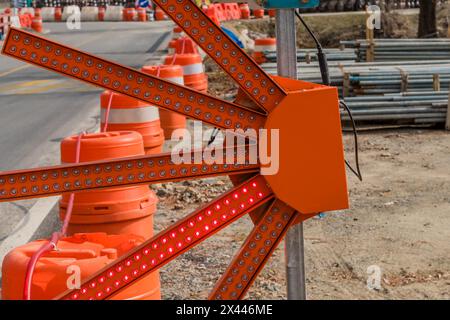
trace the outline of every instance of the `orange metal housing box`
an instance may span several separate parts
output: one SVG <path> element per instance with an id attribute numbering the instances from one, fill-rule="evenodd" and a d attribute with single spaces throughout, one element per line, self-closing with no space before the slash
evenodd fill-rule
<path id="1" fill-rule="evenodd" d="M 273 175 L 264 176 L 278 198 L 287 203 L 301 213 L 305 214 L 344 209 L 348 208 L 348 198 L 341 125 L 338 94 L 336 88 L 290 79 L 278 77 L 273 78 L 288 92 L 287 96 L 268 117 L 265 127 L 267 129 L 279 129 L 279 172 Z"/>

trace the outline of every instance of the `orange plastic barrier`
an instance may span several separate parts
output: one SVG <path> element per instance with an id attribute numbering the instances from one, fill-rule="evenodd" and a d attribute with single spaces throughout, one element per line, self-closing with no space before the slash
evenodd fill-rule
<path id="1" fill-rule="evenodd" d="M 168 80 L 178 84 L 184 85 L 183 74 L 183 68 L 178 65 L 162 65 L 158 66 L 144 66 L 141 71 L 151 75 L 157 76 L 160 78 Z M 171 139 L 172 134 L 174 130 L 178 129 L 182 129 L 186 128 L 186 117 L 173 112 L 167 111 L 160 108 L 160 116 L 161 126 L 164 131 L 165 139 Z"/>
<path id="2" fill-rule="evenodd" d="M 266 51 L 276 51 L 277 47 L 277 42 L 276 38 L 263 38 L 259 39 L 255 39 L 255 47 L 254 51 L 252 55 L 256 62 L 260 64 L 266 62 L 267 60 L 264 53 Z"/>
<path id="3" fill-rule="evenodd" d="M 104 128 L 108 106 L 111 99 L 107 131 L 135 131 L 141 134 L 143 138 L 144 148 L 146 154 L 157 154 L 162 152 L 162 147 L 164 143 L 164 133 L 161 128 L 158 108 L 144 104 L 140 101 L 124 95 L 115 94 L 111 97 L 112 93 L 109 91 L 104 91 L 101 95 L 100 99 L 101 105 L 101 127 Z"/>
<path id="4" fill-rule="evenodd" d="M 143 22 L 147 21 L 147 14 L 145 8 L 143 8 L 139 7 L 138 9 L 137 7 L 137 17 L 138 21 Z"/>
<path id="5" fill-rule="evenodd" d="M 32 24 L 32 15 L 28 13 L 24 13 L 26 14 L 19 14 L 19 20 L 21 27 L 27 28 L 31 28 Z"/>
<path id="6" fill-rule="evenodd" d="M 59 240 L 58 249 L 45 254 L 39 261 L 34 272 L 31 290 L 33 300 L 50 300 L 68 289 L 68 284 L 74 284 L 75 273 L 79 271 L 80 281 L 87 278 L 143 242 L 145 238 L 133 235 L 107 235 L 103 233 L 95 233 L 91 234 L 78 234 Z M 31 256 L 48 240 L 37 240 L 14 249 L 4 258 L 2 272 L 2 298 L 6 300 L 17 300 L 22 299 L 24 280 L 27 266 Z M 137 283 L 133 284 L 116 295 L 111 299 L 118 300 L 153 300 L 160 299 L 160 289 L 158 277 L 147 276 Z"/>
<path id="7" fill-rule="evenodd" d="M 100 21 L 104 21 L 105 13 L 106 10 L 105 7 L 98 7 L 98 20 Z"/>
<path id="8" fill-rule="evenodd" d="M 264 13 L 265 13 L 264 9 L 254 9 L 253 12 L 253 14 L 256 19 L 260 19 L 264 18 Z"/>
<path id="9" fill-rule="evenodd" d="M 236 3 L 231 3 L 232 12 L 232 16 L 234 20 L 242 19 L 241 18 L 241 12 L 238 4 Z"/>
<path id="10" fill-rule="evenodd" d="M 217 25 L 220 25 L 221 17 L 221 15 L 219 15 L 219 12 L 216 5 L 212 5 L 205 9 L 204 11 L 209 18 Z"/>

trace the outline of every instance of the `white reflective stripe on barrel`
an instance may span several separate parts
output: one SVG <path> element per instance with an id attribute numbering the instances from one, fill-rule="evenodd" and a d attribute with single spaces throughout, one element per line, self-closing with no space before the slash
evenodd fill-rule
<path id="1" fill-rule="evenodd" d="M 257 52 L 272 51 L 276 51 L 276 45 L 255 45 L 255 51 Z"/>
<path id="2" fill-rule="evenodd" d="M 184 75 L 191 75 L 204 73 L 203 63 L 197 63 L 195 64 L 194 64 L 182 66 L 183 67 Z"/>
<path id="3" fill-rule="evenodd" d="M 174 77 L 170 78 L 162 78 L 165 80 L 173 82 L 177 84 L 184 85 L 184 81 L 183 77 Z"/>
<path id="4" fill-rule="evenodd" d="M 159 111 L 157 107 L 149 106 L 148 107 L 132 108 L 126 108 L 120 109 L 112 108 L 110 109 L 108 123 L 113 124 L 139 123 L 145 123 L 154 121 L 159 119 Z M 101 108 L 101 122 L 105 124 L 106 114 L 106 108 Z"/>

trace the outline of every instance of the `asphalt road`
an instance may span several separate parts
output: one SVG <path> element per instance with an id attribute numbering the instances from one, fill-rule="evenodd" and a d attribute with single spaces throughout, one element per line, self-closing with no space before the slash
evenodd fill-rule
<path id="1" fill-rule="evenodd" d="M 99 89 L 36 67 L 31 66 L 4 56 L 0 56 L 0 171 L 27 168 L 46 165 L 59 164 L 59 143 L 64 137 L 84 131 L 93 131 L 98 129 L 99 113 Z M 135 68 L 139 68 L 151 59 L 153 53 L 166 45 L 173 25 L 171 22 L 83 22 L 80 30 L 67 30 L 65 23 L 44 23 L 45 36 L 57 41 Z M 37 200 L 27 200 L 14 203 L 0 203 L 0 243 L 12 233 L 20 232 L 19 222 L 28 215 L 28 210 L 35 204 Z M 37 233 L 35 237 L 44 236 L 53 228 L 55 217 L 48 217 L 49 223 Z"/>

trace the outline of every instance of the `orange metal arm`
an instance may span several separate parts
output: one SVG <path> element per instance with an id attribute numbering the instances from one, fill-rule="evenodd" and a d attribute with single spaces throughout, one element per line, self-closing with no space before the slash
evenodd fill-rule
<path id="1" fill-rule="evenodd" d="M 227 35 L 191 0 L 155 0 L 154 2 L 172 18 L 205 52 L 231 76 L 242 89 L 265 111 L 270 112 L 283 100 L 286 95 L 285 91 L 250 57 Z"/>
<path id="2" fill-rule="evenodd" d="M 102 161 L 23 170 L 0 173 L 0 202 L 56 195 L 69 192 L 73 192 L 121 186 L 126 186 L 144 184 L 154 184 L 158 183 L 208 177 L 222 175 L 239 174 L 259 171 L 259 164 L 251 164 L 231 165 L 225 164 L 208 164 L 204 162 L 199 164 L 194 163 L 195 158 L 204 159 L 203 150 L 191 153 L 192 164 L 174 164 L 171 159 L 171 154 L 148 155 L 110 161 Z M 237 163 L 239 152 L 235 151 L 233 163 Z M 216 150 L 216 154 L 222 152 L 225 156 L 227 149 Z M 242 158 L 248 161 L 248 154 Z"/>
<path id="3" fill-rule="evenodd" d="M 245 129 L 252 128 L 257 130 L 263 127 L 266 120 L 266 116 L 253 110 L 198 92 L 194 90 L 144 73 L 57 43 L 24 31 L 16 29 L 10 29 L 2 49 L 2 53 L 9 56 L 99 87 L 132 97 L 155 106 L 182 114 L 188 117 L 199 120 L 219 128 L 228 129 Z"/>
<path id="4" fill-rule="evenodd" d="M 244 215 L 273 198 L 273 193 L 262 176 L 258 175 L 214 200 L 143 244 L 112 264 L 108 266 L 84 282 L 79 289 L 69 291 L 63 294 L 59 299 L 78 300 L 100 300 L 109 298 L 146 274 L 158 269 L 183 253 L 189 250 Z"/>

